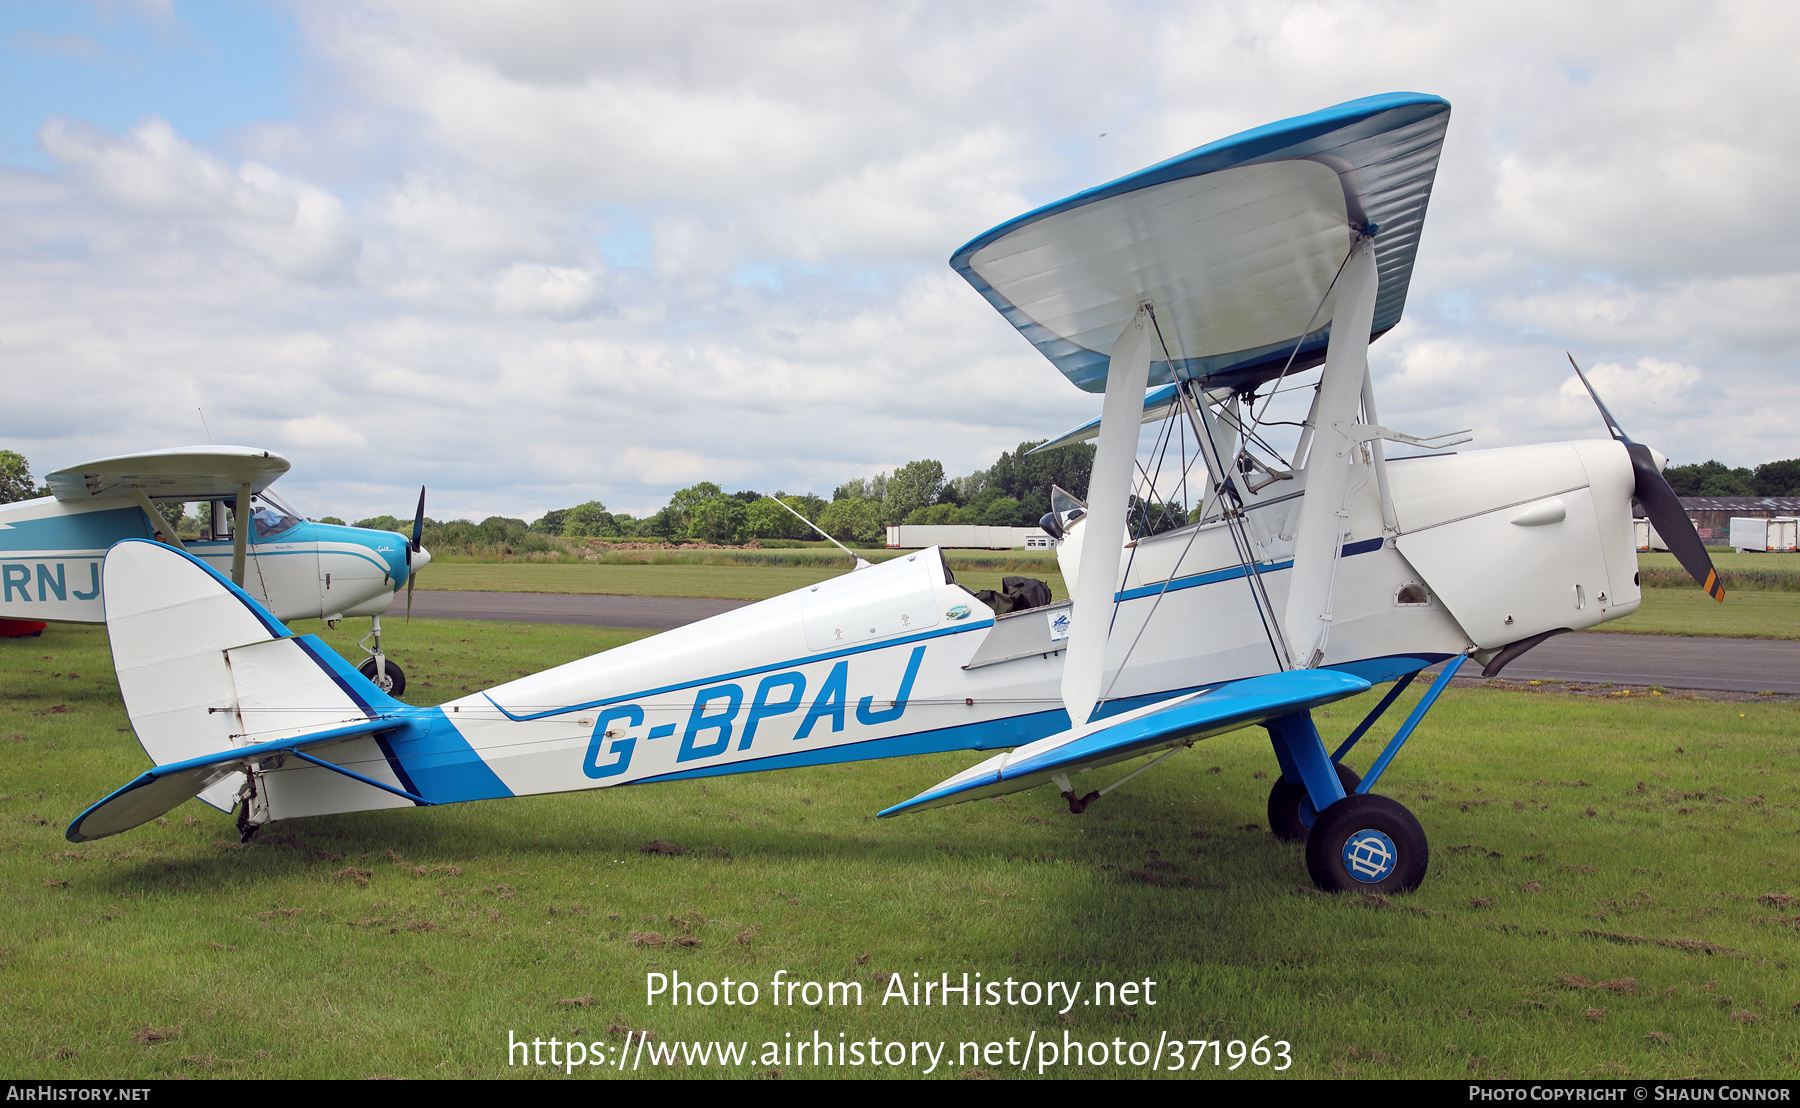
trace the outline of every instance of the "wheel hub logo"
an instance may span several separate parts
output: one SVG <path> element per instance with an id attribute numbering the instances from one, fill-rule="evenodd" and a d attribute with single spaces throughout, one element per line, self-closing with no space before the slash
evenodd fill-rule
<path id="1" fill-rule="evenodd" d="M 1343 850 L 1344 865 L 1351 876 L 1365 883 L 1375 883 L 1389 875 L 1394 869 L 1397 862 L 1397 852 L 1392 840 L 1381 831 L 1366 828 L 1351 835 Z"/>

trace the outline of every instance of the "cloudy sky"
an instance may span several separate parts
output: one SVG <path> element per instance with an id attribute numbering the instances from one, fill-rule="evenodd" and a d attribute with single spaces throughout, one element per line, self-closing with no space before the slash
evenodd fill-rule
<path id="1" fill-rule="evenodd" d="M 922 456 L 957 474 L 1098 413 L 1099 400 L 1071 387 L 944 264 L 953 249 L 992 225 L 1046 202 L 1239 130 L 1373 93 L 1408 89 L 1446 96 L 1454 111 L 1404 322 L 1371 349 L 1384 423 L 1421 434 L 1473 425 L 1479 447 L 1601 433 L 1561 354 L 1584 361 L 1628 430 L 1681 462 L 1715 457 L 1737 466 L 1799 455 L 1800 217 L 1791 192 L 1800 155 L 1800 7 L 1777 3 L 1121 3 L 565 2 L 8 2 L 0 16 L 0 445 L 26 453 L 38 474 L 96 456 L 214 440 L 274 448 L 295 462 L 281 488 L 308 514 L 406 514 L 422 482 L 436 517 L 534 514 L 590 498 L 640 514 L 698 479 L 734 488 L 817 490 Z"/>

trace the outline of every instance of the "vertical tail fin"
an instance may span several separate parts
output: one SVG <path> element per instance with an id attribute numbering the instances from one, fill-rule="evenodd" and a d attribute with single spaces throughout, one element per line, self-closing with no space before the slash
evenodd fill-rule
<path id="1" fill-rule="evenodd" d="M 74 842 L 113 834 L 148 820 L 196 795 L 221 810 L 230 810 L 245 782 L 244 764 L 310 744 L 345 743 L 353 761 L 388 762 L 373 733 L 400 727 L 409 707 L 381 692 L 316 636 L 297 636 L 240 588 L 184 551 L 144 540 L 125 540 L 109 550 L 102 572 L 103 599 L 114 663 L 128 716 L 145 752 L 158 767 L 80 815 L 67 832 Z M 384 764 L 365 768 L 360 783 L 336 771 L 299 769 L 287 791 L 299 785 L 310 803 L 344 803 L 344 797 L 322 797 L 313 777 L 324 775 L 328 791 L 353 794 L 347 808 L 413 803 L 404 778 Z M 268 818 L 265 792 L 260 818 Z"/>

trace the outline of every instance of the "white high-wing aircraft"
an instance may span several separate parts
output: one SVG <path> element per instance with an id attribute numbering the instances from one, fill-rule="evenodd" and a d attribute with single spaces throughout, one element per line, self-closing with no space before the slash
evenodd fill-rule
<path id="1" fill-rule="evenodd" d="M 279 620 L 319 618 L 332 622 L 366 615 L 373 621 L 362 672 L 394 695 L 404 690 L 404 673 L 382 652 L 380 617 L 431 558 L 418 542 L 423 516 L 423 490 L 412 539 L 393 532 L 310 522 L 283 503 L 268 487 L 291 468 L 287 459 L 267 451 L 237 446 L 196 446 L 102 459 L 58 470 L 45 478 L 52 496 L 0 505 L 0 618 L 40 626 L 45 622 L 103 623 L 107 609 L 101 567 L 108 549 L 123 539 L 148 538 L 184 550 L 236 584 Z M 202 503 L 200 538 L 181 539 L 156 507 L 156 503 Z"/>
<path id="2" fill-rule="evenodd" d="M 244 835 L 271 819 L 633 784 L 936 751 L 1004 750 L 883 816 L 1054 783 L 1077 812 L 1121 781 L 1091 789 L 1077 780 L 1130 758 L 1167 757 L 1204 738 L 1256 724 L 1268 731 L 1281 772 L 1268 800 L 1272 830 L 1305 843 L 1310 875 L 1326 890 L 1405 891 L 1425 876 L 1429 846 L 1415 817 L 1372 788 L 1459 667 L 1472 656 L 1493 672 L 1546 637 L 1633 612 L 1640 603 L 1631 509 L 1634 494 L 1716 597 L 1723 593 L 1653 454 L 1606 420 L 1614 438 L 1387 460 L 1384 443 L 1428 443 L 1380 425 L 1365 350 L 1399 320 L 1450 107 L 1438 97 L 1392 93 L 1241 133 L 1010 221 L 957 250 L 951 264 L 1077 385 L 1105 394 L 1087 503 L 1059 493 L 1050 518 L 1071 601 L 1001 616 L 957 584 L 936 548 L 915 553 L 425 710 L 383 696 L 312 636 L 294 636 L 254 600 L 194 557 L 145 541 L 123 541 L 108 554 L 103 575 L 112 648 L 129 715 L 155 767 L 76 818 L 66 836 L 76 842 L 124 831 L 199 793 L 221 807 L 236 801 Z M 1147 407 L 1177 421 L 1198 444 L 1207 492 L 1197 523 L 1127 542 L 1139 431 Z M 1283 457 L 1259 433 L 1256 399 L 1316 368 L 1318 382 L 1297 445 Z M 1442 674 L 1360 779 L 1341 760 L 1421 670 L 1443 662 Z M 1337 751 L 1326 749 L 1309 710 L 1392 681 L 1393 687 Z"/>

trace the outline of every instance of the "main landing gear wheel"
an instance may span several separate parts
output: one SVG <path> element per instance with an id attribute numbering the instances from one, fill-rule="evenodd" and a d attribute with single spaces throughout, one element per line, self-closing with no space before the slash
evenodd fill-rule
<path id="1" fill-rule="evenodd" d="M 1306 842 L 1306 865 L 1315 885 L 1328 892 L 1357 891 L 1372 894 L 1403 893 L 1418 887 L 1427 872 L 1429 853 L 1426 837 L 1416 818 L 1403 805 L 1383 795 L 1351 795 L 1329 806 L 1314 823 Z"/>
<path id="2" fill-rule="evenodd" d="M 1268 823 L 1271 831 L 1277 838 L 1294 842 L 1303 842 L 1308 836 L 1308 829 L 1300 817 L 1300 804 L 1307 797 L 1304 784 L 1278 778 L 1271 789 L 1267 804 Z M 1352 794 L 1361 781 L 1360 776 L 1355 771 L 1340 763 L 1333 764 L 1346 795 Z"/>
<path id="3" fill-rule="evenodd" d="M 370 657 L 358 667 L 359 672 L 376 684 L 383 692 L 395 697 L 402 696 L 406 686 L 405 672 L 390 658 L 385 661 L 385 680 L 378 676 L 376 659 Z"/>

